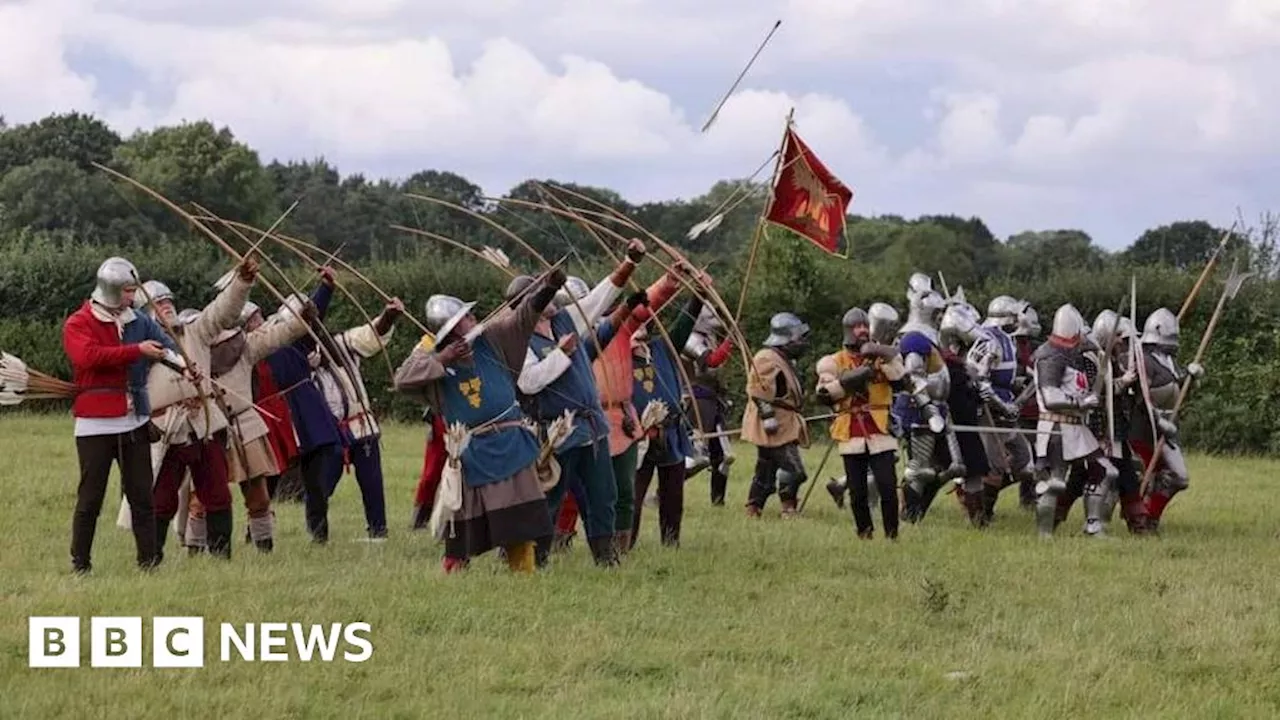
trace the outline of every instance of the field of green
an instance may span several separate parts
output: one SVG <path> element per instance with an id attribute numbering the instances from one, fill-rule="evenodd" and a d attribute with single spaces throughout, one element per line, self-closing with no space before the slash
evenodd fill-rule
<path id="1" fill-rule="evenodd" d="M 384 544 L 358 542 L 364 523 L 355 478 L 344 476 L 331 515 L 332 543 L 314 548 L 306 541 L 300 504 L 278 506 L 277 551 L 264 557 L 243 543 L 244 509 L 237 506 L 237 544 L 230 564 L 175 552 L 171 536 L 163 569 L 149 577 L 134 570 L 132 537 L 114 526 L 120 491 L 114 476 L 100 523 L 91 577 L 72 577 L 67 551 L 78 470 L 68 417 L 0 416 L 0 455 L 4 508 L 0 532 L 0 718 L 157 718 L 195 719 L 364 718 L 1052 718 L 1056 717 L 1273 718 L 1280 715 L 1280 568 L 1274 483 L 1280 464 L 1264 460 L 1192 458 L 1193 485 L 1166 513 L 1162 538 L 1133 539 L 1117 524 L 1108 539 L 1085 539 L 1078 505 L 1054 542 L 1042 543 L 1010 491 L 987 532 L 969 529 L 952 497 L 941 497 L 922 526 L 905 526 L 898 542 L 856 540 L 849 513 L 838 511 L 820 486 L 801 520 L 781 521 L 774 503 L 759 521 L 741 513 L 753 456 L 740 447 L 727 507 L 710 507 L 705 473 L 689 483 L 682 547 L 674 551 L 658 547 L 655 510 L 646 507 L 643 541 L 620 570 L 597 570 L 581 545 L 536 576 L 511 576 L 493 555 L 481 557 L 465 575 L 442 576 L 438 548 L 426 534 L 408 532 L 413 488 L 422 460 L 422 427 L 389 427 L 384 452 L 392 537 Z M 198 615 L 207 619 L 204 669 L 90 669 L 87 618 L 96 615 L 142 616 L 150 662 L 150 617 Z M 374 653 L 367 662 L 219 662 L 216 623 L 371 623 Z M 28 615 L 74 615 L 84 618 L 81 669 L 28 669 Z M 813 448 L 808 461 L 814 472 L 822 447 Z"/>

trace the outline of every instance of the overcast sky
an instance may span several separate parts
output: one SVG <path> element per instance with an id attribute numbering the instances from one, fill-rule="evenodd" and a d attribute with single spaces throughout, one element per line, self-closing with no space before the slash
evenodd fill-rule
<path id="1" fill-rule="evenodd" d="M 999 237 L 1029 229 L 1082 228 L 1104 247 L 1122 248 L 1148 227 L 1191 217 L 1229 225 L 1238 205 L 1248 217 L 1280 207 L 1280 0 L 217 0 L 0 0 L 0 111 L 12 125 L 70 109 L 95 113 L 121 132 L 200 118 L 228 126 L 267 160 L 324 156 L 347 172 L 399 178 L 425 168 L 454 170 L 497 195 L 531 175 L 612 187 L 634 202 L 702 194 L 716 179 L 748 175 L 777 147 L 788 108 L 795 107 L 797 129 L 830 168 L 856 191 L 852 211 L 863 215 L 945 213 L 981 216 Z M 710 131 L 697 130 L 777 18 L 784 24 Z"/>

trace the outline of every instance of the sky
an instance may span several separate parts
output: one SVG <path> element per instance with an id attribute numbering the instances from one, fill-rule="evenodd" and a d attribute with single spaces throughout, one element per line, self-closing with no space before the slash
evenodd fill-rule
<path id="1" fill-rule="evenodd" d="M 1280 89 L 1280 0 L 432 0 L 0 0 L 0 112 L 11 125 L 73 110 L 95 114 L 121 133 L 202 118 L 226 126 L 268 160 L 326 158 L 343 172 L 398 179 L 424 168 L 457 171 L 496 196 L 531 176 L 611 187 L 633 202 L 700 196 L 717 180 L 750 175 L 779 145 L 787 114 L 794 108 L 795 130 L 855 194 L 851 213 L 980 216 L 999 238 L 1027 230 L 1080 228 L 1109 250 L 1123 248 L 1148 228 L 1187 218 L 1228 226 L 1240 210 L 1247 219 L 1280 207 Z M 783 24 L 707 133 L 698 130 L 776 20 Z"/>

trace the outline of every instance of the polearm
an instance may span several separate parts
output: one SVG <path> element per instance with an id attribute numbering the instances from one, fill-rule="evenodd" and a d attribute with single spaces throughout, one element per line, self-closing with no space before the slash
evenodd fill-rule
<path id="1" fill-rule="evenodd" d="M 1223 235 L 1218 245 L 1212 254 L 1193 287 L 1185 299 L 1178 313 L 1177 318 L 1180 324 L 1184 319 L 1187 313 L 1197 297 L 1203 285 L 1216 266 L 1221 254 L 1232 237 L 1235 229 L 1241 220 L 1237 219 Z M 1133 318 L 1135 325 L 1137 320 Z"/>
<path id="2" fill-rule="evenodd" d="M 1244 282 L 1255 273 L 1236 273 L 1237 264 L 1233 263 L 1231 272 L 1198 347 L 1193 363 L 1199 365 L 1203 360 L 1213 334 L 1227 302 L 1235 298 Z M 1141 492 L 1145 494 L 1154 476 L 1155 470 L 1167 439 L 1161 434 L 1156 444 L 1149 463 L 1145 467 L 1140 486 Z M 1171 423 L 1176 420 L 1189 393 L 1193 378 L 1189 374 L 1183 381 L 1174 407 L 1170 417 Z"/>

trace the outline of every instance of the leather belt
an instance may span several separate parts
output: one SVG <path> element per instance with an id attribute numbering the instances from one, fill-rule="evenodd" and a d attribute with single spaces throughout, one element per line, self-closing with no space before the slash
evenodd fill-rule
<path id="1" fill-rule="evenodd" d="M 1084 425 L 1083 421 L 1080 417 L 1051 412 L 1042 412 L 1039 416 L 1039 420 L 1071 425 Z"/>

